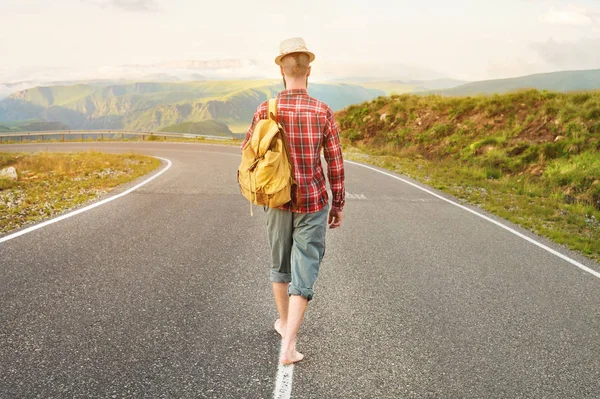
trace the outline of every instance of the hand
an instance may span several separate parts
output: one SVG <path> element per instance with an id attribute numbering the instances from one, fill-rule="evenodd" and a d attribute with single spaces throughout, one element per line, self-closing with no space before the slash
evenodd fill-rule
<path id="1" fill-rule="evenodd" d="M 339 211 L 332 209 L 331 209 L 329 213 L 329 218 L 328 222 L 331 229 L 334 229 L 341 226 L 342 221 L 344 216 L 343 211 Z"/>

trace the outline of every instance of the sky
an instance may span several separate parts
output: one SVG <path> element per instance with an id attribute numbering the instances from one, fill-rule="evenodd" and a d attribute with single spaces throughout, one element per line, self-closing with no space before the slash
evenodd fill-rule
<path id="1" fill-rule="evenodd" d="M 559 70 L 600 68 L 600 0 L 562 1 L 538 0 L 418 0 L 300 0 L 285 2 L 274 0 L 216 0 L 2 0 L 0 18 L 0 55 L 0 82 L 16 75 L 25 79 L 30 70 L 66 68 L 88 70 L 102 66 L 158 63 L 188 59 L 207 60 L 226 58 L 252 59 L 273 67 L 274 78 L 278 72 L 272 61 L 277 54 L 280 40 L 301 35 L 317 57 L 313 66 L 313 74 L 318 75 L 319 67 L 340 70 L 353 65 L 373 65 L 382 70 L 392 70 L 401 64 L 436 71 L 441 75 L 466 80 L 492 79 Z"/>

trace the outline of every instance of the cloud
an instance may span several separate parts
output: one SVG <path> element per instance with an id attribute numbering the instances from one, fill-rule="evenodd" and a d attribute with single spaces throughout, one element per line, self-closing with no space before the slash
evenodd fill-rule
<path id="1" fill-rule="evenodd" d="M 153 12 L 158 10 L 158 6 L 155 0 L 103 0 L 98 4 L 102 7 L 115 7 L 127 11 L 136 12 L 140 11 L 145 12 Z"/>
<path id="2" fill-rule="evenodd" d="M 547 23 L 557 25 L 584 26 L 590 26 L 600 23 L 600 11 L 591 9 L 573 4 L 569 4 L 561 8 L 552 7 L 548 12 L 541 17 L 541 20 Z"/>
<path id="3" fill-rule="evenodd" d="M 566 69 L 600 69 L 600 53 L 598 50 L 600 47 L 600 38 L 587 38 L 574 42 L 558 42 L 551 38 L 545 42 L 532 44 L 532 48 L 539 57 L 547 64 L 553 68 L 565 70 Z"/>

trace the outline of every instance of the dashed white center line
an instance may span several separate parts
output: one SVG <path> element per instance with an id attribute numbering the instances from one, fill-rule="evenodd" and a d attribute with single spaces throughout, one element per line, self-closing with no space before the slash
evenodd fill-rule
<path id="1" fill-rule="evenodd" d="M 345 193 L 345 197 L 346 199 L 359 200 L 365 200 L 368 198 L 363 194 L 354 194 L 347 192 Z"/>

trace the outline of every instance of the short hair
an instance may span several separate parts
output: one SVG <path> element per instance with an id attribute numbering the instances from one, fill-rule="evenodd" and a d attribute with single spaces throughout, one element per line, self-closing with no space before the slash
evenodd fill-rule
<path id="1" fill-rule="evenodd" d="M 309 56 L 304 53 L 293 53 L 286 56 L 281 59 L 281 62 L 285 76 L 292 78 L 301 78 L 306 76 L 310 62 Z"/>

